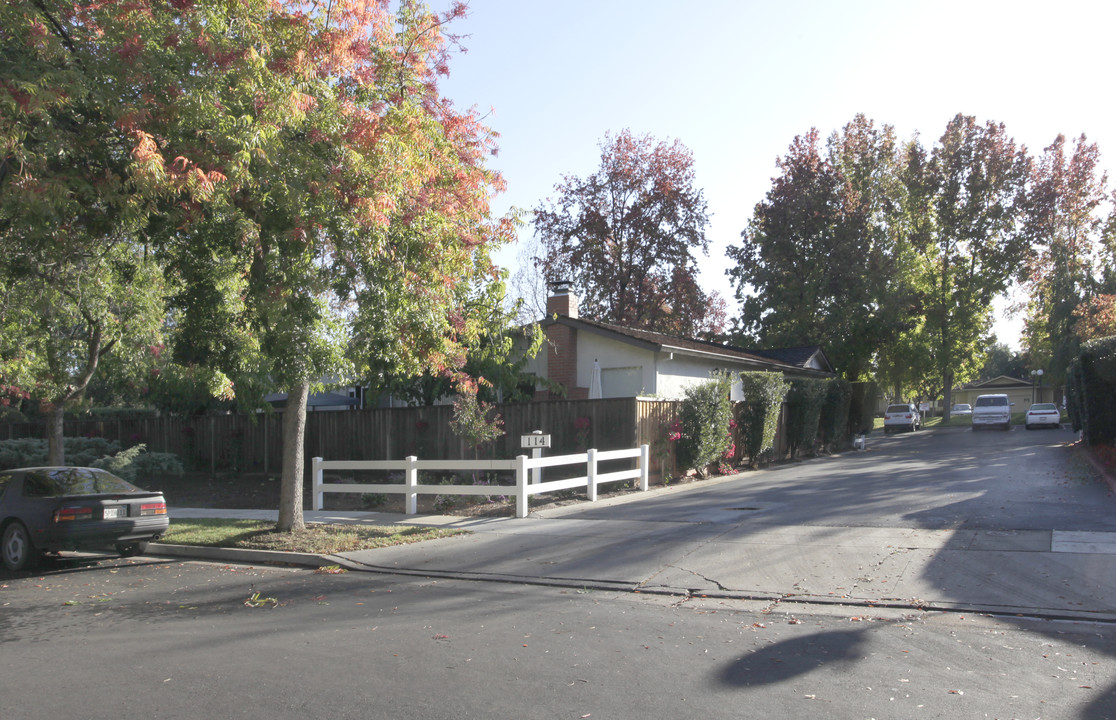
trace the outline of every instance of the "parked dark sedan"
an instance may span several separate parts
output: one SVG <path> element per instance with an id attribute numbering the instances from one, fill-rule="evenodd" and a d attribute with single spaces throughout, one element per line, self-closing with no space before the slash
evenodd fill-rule
<path id="1" fill-rule="evenodd" d="M 148 492 L 104 470 L 78 467 L 46 467 L 0 471 L 0 553 L 4 566 L 10 570 L 20 570 L 34 563 L 42 553 L 69 550 L 96 550 L 112 548 L 124 556 L 143 553 L 148 542 L 162 537 L 169 525 L 165 500 L 161 492 Z"/>

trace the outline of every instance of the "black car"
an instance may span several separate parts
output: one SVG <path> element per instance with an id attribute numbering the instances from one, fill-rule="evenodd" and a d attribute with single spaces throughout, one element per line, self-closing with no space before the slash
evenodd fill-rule
<path id="1" fill-rule="evenodd" d="M 20 570 L 33 564 L 43 552 L 54 553 L 65 550 L 98 550 L 112 548 L 124 556 L 143 553 L 148 542 L 163 537 L 169 526 L 166 503 L 162 493 L 145 491 L 105 470 L 79 467 L 45 467 L 0 471 L 0 553 L 4 566 L 10 570 Z"/>

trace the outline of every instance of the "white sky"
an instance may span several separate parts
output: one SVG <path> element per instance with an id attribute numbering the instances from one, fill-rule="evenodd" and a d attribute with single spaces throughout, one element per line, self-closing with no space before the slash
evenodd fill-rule
<path id="1" fill-rule="evenodd" d="M 664 140 L 677 138 L 693 152 L 697 180 L 712 213 L 709 257 L 699 258 L 705 290 L 718 290 L 729 302 L 731 317 L 737 311 L 725 272 L 725 247 L 737 243 L 756 203 L 762 200 L 793 137 L 816 126 L 825 137 L 862 112 L 878 124 L 891 124 L 904 140 L 917 132 L 925 146 L 931 146 L 957 112 L 1004 123 L 1015 139 L 1037 154 L 1061 132 L 1071 139 L 1082 133 L 1099 145 L 1105 168 L 1116 151 L 1116 117 L 1112 81 L 1116 4 L 1100 1 L 818 0 L 559 0 L 470 0 L 470 17 L 453 25 L 469 52 L 455 55 L 442 91 L 461 107 L 493 108 L 486 122 L 500 134 L 500 154 L 492 163 L 507 179 L 508 189 L 494 204 L 497 215 L 515 205 L 528 211 L 550 196 L 565 173 L 584 177 L 598 169 L 602 137 L 626 128 Z M 1018 348 L 1018 321 L 996 326 L 1000 340 Z M 516 247 L 499 252 L 498 263 L 514 271 Z M 435 9 L 445 9 L 449 0 L 432 0 Z"/>

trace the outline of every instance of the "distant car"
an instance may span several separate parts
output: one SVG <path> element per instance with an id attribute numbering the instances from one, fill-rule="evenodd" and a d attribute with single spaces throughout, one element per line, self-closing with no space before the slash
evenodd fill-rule
<path id="1" fill-rule="evenodd" d="M 968 404 L 954 404 L 950 411 L 951 416 L 972 416 L 972 407 Z"/>
<path id="2" fill-rule="evenodd" d="M 1039 427 L 1049 427 L 1058 428 L 1061 424 L 1061 414 L 1057 407 L 1054 403 L 1038 403 L 1030 406 L 1025 416 L 1025 429 L 1030 430 Z"/>
<path id="3" fill-rule="evenodd" d="M 162 492 L 148 492 L 102 469 L 73 467 L 45 467 L 0 471 L 0 557 L 8 570 L 21 570 L 35 563 L 42 553 L 69 550 L 96 550 L 113 548 L 123 556 L 139 554 L 145 550 L 148 542 L 163 537 L 169 526 L 166 503 Z"/>
<path id="4" fill-rule="evenodd" d="M 921 429 L 921 416 L 916 406 L 910 402 L 906 404 L 892 404 L 887 407 L 884 417 L 884 430 L 886 434 L 903 430 L 915 431 Z"/>
<path id="5" fill-rule="evenodd" d="M 976 430 L 988 427 L 998 427 L 1006 431 L 1010 429 L 1011 404 L 1006 394 L 990 394 L 978 396 L 972 410 L 972 430 Z"/>

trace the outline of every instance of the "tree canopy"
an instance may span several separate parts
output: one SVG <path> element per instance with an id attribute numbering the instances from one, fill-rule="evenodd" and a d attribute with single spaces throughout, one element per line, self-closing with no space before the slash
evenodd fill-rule
<path id="1" fill-rule="evenodd" d="M 698 284 L 695 251 L 707 253 L 709 215 L 703 192 L 694 186 L 695 174 L 692 153 L 677 140 L 671 143 L 623 131 L 615 136 L 607 135 L 601 144 L 600 169 L 586 178 L 567 176 L 554 188 L 558 199 L 542 201 L 534 211 L 534 227 L 546 250 L 539 260 L 547 281 L 570 280 L 579 295 L 580 310 L 600 321 L 687 337 L 720 333 L 723 323 L 723 298 L 705 293 Z"/>
<path id="2" fill-rule="evenodd" d="M 114 269 L 122 253 L 159 263 L 169 305 L 154 304 L 150 318 L 171 318 L 177 359 L 228 374 L 240 391 L 259 381 L 287 391 L 280 528 L 301 526 L 302 431 L 307 393 L 325 375 L 355 375 L 374 366 L 404 373 L 457 373 L 466 343 L 477 336 L 480 327 L 461 313 L 474 283 L 497 277 L 488 252 L 511 236 L 511 223 L 490 218 L 489 199 L 503 183 L 485 164 L 496 138 L 473 111 L 459 111 L 437 92 L 454 40 L 444 29 L 466 11 L 463 3 L 440 15 L 411 0 L 339 0 L 335 2 L 183 0 L 88 4 L 56 0 L 18 0 L 1 15 L 5 73 L 0 81 L 4 150 L 0 176 L 0 240 L 6 249 L 24 244 L 33 230 L 54 243 L 51 258 L 68 267 L 87 254 L 106 258 L 112 240 Z"/>

